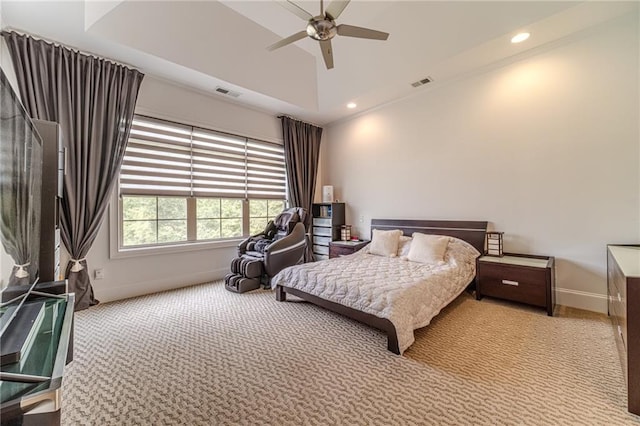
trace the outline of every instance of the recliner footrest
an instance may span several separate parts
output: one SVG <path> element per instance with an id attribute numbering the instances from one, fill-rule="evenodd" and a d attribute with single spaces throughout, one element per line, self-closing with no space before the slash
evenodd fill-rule
<path id="1" fill-rule="evenodd" d="M 260 280 L 253 278 L 247 278 L 237 275 L 232 276 L 229 280 L 225 280 L 225 288 L 230 291 L 238 293 L 242 293 L 260 288 Z"/>
<path id="2" fill-rule="evenodd" d="M 225 276 L 225 286 L 235 286 L 235 281 L 242 277 L 241 276 L 237 274 L 232 273 Z"/>
<path id="3" fill-rule="evenodd" d="M 249 257 L 245 257 L 247 258 L 243 258 L 240 264 L 240 274 L 247 278 L 259 278 L 263 273 L 263 263 L 261 259 L 257 259 Z"/>
<path id="4" fill-rule="evenodd" d="M 242 261 L 242 257 L 237 257 L 231 260 L 231 272 L 235 274 L 240 274 L 241 272 L 240 266 Z"/>

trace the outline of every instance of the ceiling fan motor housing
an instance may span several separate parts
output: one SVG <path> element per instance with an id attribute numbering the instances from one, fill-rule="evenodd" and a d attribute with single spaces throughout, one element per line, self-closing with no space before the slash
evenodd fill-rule
<path id="1" fill-rule="evenodd" d="M 336 36 L 337 32 L 337 28 L 334 21 L 324 17 L 319 16 L 311 19 L 308 24 L 306 30 L 307 34 L 312 38 L 316 40 L 323 41 L 329 40 Z"/>

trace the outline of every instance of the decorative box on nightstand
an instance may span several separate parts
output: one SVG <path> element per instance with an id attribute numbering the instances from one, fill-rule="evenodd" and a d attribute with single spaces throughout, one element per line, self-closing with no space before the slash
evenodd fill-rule
<path id="1" fill-rule="evenodd" d="M 361 249 L 369 243 L 369 241 L 333 241 L 329 243 L 329 258 L 334 258 L 346 255 L 352 254 Z"/>
<path id="2" fill-rule="evenodd" d="M 477 274 L 476 297 L 479 301 L 484 295 L 542 307 L 546 309 L 549 316 L 553 315 L 555 304 L 555 257 L 507 253 L 502 257 L 483 256 L 477 259 Z"/>

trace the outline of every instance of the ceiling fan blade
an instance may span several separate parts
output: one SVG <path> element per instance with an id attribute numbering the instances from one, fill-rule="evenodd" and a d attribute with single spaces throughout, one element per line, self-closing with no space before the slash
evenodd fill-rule
<path id="1" fill-rule="evenodd" d="M 325 64 L 327 69 L 332 69 L 334 66 L 333 59 L 333 55 L 331 43 L 331 40 L 328 40 L 324 41 L 320 41 L 320 45 L 322 52 Z"/>
<path id="2" fill-rule="evenodd" d="M 337 26 L 337 34 L 341 36 L 355 37 L 360 38 L 380 40 L 388 40 L 389 34 L 387 33 L 365 28 L 355 26 L 347 25 L 342 24 Z"/>
<path id="3" fill-rule="evenodd" d="M 277 0 L 277 3 L 288 10 L 294 14 L 307 21 L 313 18 L 313 15 L 307 11 L 291 1 L 283 0 Z"/>
<path id="4" fill-rule="evenodd" d="M 333 0 L 329 5 L 326 10 L 325 14 L 330 16 L 332 20 L 336 20 L 346 7 L 349 4 L 350 0 Z"/>
<path id="5" fill-rule="evenodd" d="M 267 50 L 272 51 L 279 48 L 287 45 L 302 39 L 307 36 L 307 32 L 305 31 L 301 31 L 299 32 L 294 34 L 275 43 L 267 47 Z"/>

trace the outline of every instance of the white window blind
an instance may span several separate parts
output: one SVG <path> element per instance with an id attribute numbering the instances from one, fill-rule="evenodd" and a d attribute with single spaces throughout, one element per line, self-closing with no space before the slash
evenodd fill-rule
<path id="1" fill-rule="evenodd" d="M 137 115 L 134 119 L 120 175 L 120 193 L 124 195 L 156 195 L 261 199 L 286 199 L 286 179 L 283 147 L 276 144 L 210 130 L 183 125 Z"/>

